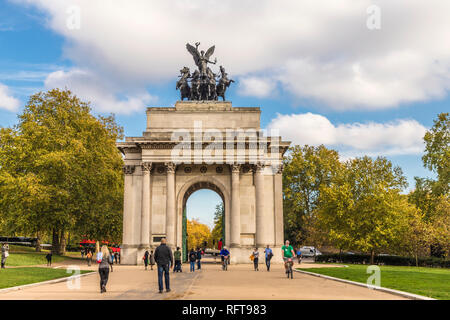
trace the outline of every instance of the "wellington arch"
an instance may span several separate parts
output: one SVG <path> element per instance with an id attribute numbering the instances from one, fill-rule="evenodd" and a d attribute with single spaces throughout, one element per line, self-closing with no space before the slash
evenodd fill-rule
<path id="1" fill-rule="evenodd" d="M 281 160 L 290 143 L 282 140 L 279 136 L 263 136 L 260 126 L 260 107 L 233 107 L 229 101 L 177 101 L 174 107 L 147 107 L 147 128 L 141 137 L 126 137 L 125 142 L 120 142 L 116 145 L 124 155 L 124 196 L 122 262 L 126 264 L 141 264 L 144 250 L 158 246 L 162 238 L 166 238 L 169 246 L 183 248 L 183 212 L 189 195 L 200 189 L 210 189 L 218 193 L 223 201 L 225 212 L 225 245 L 230 248 L 231 261 L 237 263 L 248 263 L 251 252 L 254 247 L 262 248 L 269 244 L 274 250 L 274 258 L 281 261 L 281 247 L 283 243 L 282 164 Z"/>

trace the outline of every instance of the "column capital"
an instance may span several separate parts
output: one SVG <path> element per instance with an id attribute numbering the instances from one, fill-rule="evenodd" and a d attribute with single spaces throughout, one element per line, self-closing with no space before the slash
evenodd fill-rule
<path id="1" fill-rule="evenodd" d="M 283 172 L 284 168 L 284 164 L 280 163 L 282 164 L 274 164 L 270 165 L 270 166 L 272 170 L 273 174 L 281 174 Z"/>
<path id="2" fill-rule="evenodd" d="M 174 173 L 175 171 L 176 165 L 172 162 L 168 162 L 164 163 L 164 164 L 168 173 Z"/>
<path id="3" fill-rule="evenodd" d="M 133 165 L 125 165 L 124 164 L 123 169 L 124 174 L 129 175 L 133 174 L 135 170 L 135 166 Z"/>
<path id="4" fill-rule="evenodd" d="M 264 170 L 266 165 L 265 164 L 260 162 L 260 163 L 255 164 L 254 167 L 254 172 L 257 173 L 262 173 Z"/>
<path id="5" fill-rule="evenodd" d="M 142 162 L 141 165 L 142 171 L 145 172 L 150 172 L 152 168 L 152 162 Z"/>
<path id="6" fill-rule="evenodd" d="M 239 173 L 240 171 L 241 165 L 239 164 L 233 164 L 231 165 L 230 165 L 232 173 Z"/>

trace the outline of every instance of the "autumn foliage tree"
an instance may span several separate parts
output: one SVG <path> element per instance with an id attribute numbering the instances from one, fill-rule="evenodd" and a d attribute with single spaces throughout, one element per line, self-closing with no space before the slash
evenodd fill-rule
<path id="1" fill-rule="evenodd" d="M 198 248 L 202 248 L 205 240 L 209 246 L 212 241 L 211 231 L 208 226 L 199 222 L 199 221 L 195 219 L 189 220 L 188 218 L 187 223 L 187 242 L 189 247 L 188 250 Z"/>

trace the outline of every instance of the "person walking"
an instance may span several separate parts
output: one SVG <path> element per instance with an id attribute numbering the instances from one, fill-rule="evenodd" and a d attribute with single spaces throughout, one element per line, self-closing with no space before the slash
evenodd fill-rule
<path id="1" fill-rule="evenodd" d="M 115 264 L 118 264 L 118 257 L 119 255 L 117 250 L 114 254 L 115 262 Z"/>
<path id="2" fill-rule="evenodd" d="M 301 264 L 302 257 L 302 253 L 300 249 L 301 248 L 298 248 L 296 253 L 297 255 L 298 260 L 298 264 Z"/>
<path id="3" fill-rule="evenodd" d="M 108 248 L 108 249 L 110 256 L 111 260 L 110 267 L 112 273 L 113 271 L 113 255 L 112 250 Z"/>
<path id="4" fill-rule="evenodd" d="M 152 249 L 149 256 L 149 261 L 151 269 L 152 270 L 153 270 L 153 266 L 156 264 L 155 259 L 154 253 Z"/>
<path id="5" fill-rule="evenodd" d="M 106 286 L 108 281 L 110 265 L 112 265 L 112 258 L 108 249 L 106 245 L 101 246 L 101 250 L 97 255 L 97 262 L 99 262 L 100 285 L 100 292 L 102 293 L 106 292 Z"/>
<path id="6" fill-rule="evenodd" d="M 218 243 L 218 250 L 221 251 L 223 245 L 223 241 L 222 238 L 221 238 Z"/>
<path id="7" fill-rule="evenodd" d="M 47 265 L 47 266 L 51 266 L 52 259 L 52 255 L 51 251 L 46 255 Z"/>
<path id="8" fill-rule="evenodd" d="M 89 250 L 88 249 L 86 256 L 86 258 L 88 266 L 91 266 L 92 260 L 92 252 Z"/>
<path id="9" fill-rule="evenodd" d="M 201 248 L 197 248 L 197 269 L 200 270 L 201 268 L 202 251 L 202 249 Z"/>
<path id="10" fill-rule="evenodd" d="M 180 247 L 177 247 L 175 252 L 174 253 L 174 257 L 175 263 L 174 265 L 173 272 L 182 272 L 181 265 L 181 254 Z"/>
<path id="11" fill-rule="evenodd" d="M 145 270 L 147 270 L 147 268 L 149 261 L 149 254 L 148 249 L 147 249 L 144 254 L 143 259 L 144 264 L 145 266 Z"/>
<path id="12" fill-rule="evenodd" d="M 270 271 L 270 263 L 272 256 L 273 258 L 273 254 L 272 250 L 268 244 L 265 250 L 264 249 L 265 257 L 265 261 L 267 269 L 267 271 Z"/>
<path id="13" fill-rule="evenodd" d="M 164 273 L 166 291 L 169 292 L 171 291 L 170 286 L 170 271 L 169 273 L 170 266 L 174 266 L 173 255 L 171 249 L 167 246 L 165 237 L 163 238 L 160 245 L 156 248 L 154 256 L 155 260 L 157 264 L 158 272 L 158 279 L 159 293 L 163 293 L 163 283 L 162 279 Z"/>
<path id="14" fill-rule="evenodd" d="M 1 250 L 1 268 L 5 268 L 6 260 L 9 255 L 9 245 L 7 244 L 3 244 Z"/>
<path id="15" fill-rule="evenodd" d="M 255 249 L 252 254 L 253 254 L 254 259 L 253 257 L 254 269 L 255 271 L 259 271 L 258 267 L 259 257 L 259 253 L 258 248 L 255 248 Z"/>
<path id="16" fill-rule="evenodd" d="M 195 270 L 195 264 L 197 257 L 197 253 L 193 250 L 195 249 L 191 249 L 189 254 L 190 268 L 190 272 L 194 272 Z"/>

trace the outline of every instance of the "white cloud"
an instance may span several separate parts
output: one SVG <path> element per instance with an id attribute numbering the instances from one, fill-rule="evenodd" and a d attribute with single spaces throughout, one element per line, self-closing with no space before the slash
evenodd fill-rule
<path id="1" fill-rule="evenodd" d="M 344 158 L 365 155 L 373 156 L 382 155 L 402 155 L 419 154 L 423 152 L 423 138 L 426 128 L 415 120 L 400 119 L 385 123 L 378 123 L 374 122 L 362 123 L 333 124 L 325 117 L 321 115 L 309 113 L 303 114 L 279 115 L 269 123 L 268 129 L 277 129 L 283 138 L 291 141 L 295 144 L 303 145 L 307 144 L 316 146 L 322 144 L 337 149 Z"/>
<path id="2" fill-rule="evenodd" d="M 20 101 L 12 96 L 12 95 L 8 87 L 0 83 L 0 109 L 5 109 L 12 112 L 17 111 L 20 105 Z"/>
<path id="3" fill-rule="evenodd" d="M 293 95 L 293 99 L 309 99 L 322 103 L 335 110 L 390 108 L 405 103 L 441 98 L 447 95 L 450 88 L 450 50 L 448 14 L 450 7 L 449 0 L 379 0 L 375 2 L 381 8 L 381 30 L 369 30 L 366 25 L 368 7 L 373 4 L 373 0 L 324 0 L 320 1 L 302 0 L 287 0 L 282 2 L 267 0 L 255 2 L 250 0 L 170 1 L 142 0 L 96 0 L 12 0 L 19 3 L 34 4 L 49 14 L 49 27 L 67 39 L 64 54 L 82 70 L 88 70 L 100 79 L 115 79 L 123 90 L 138 87 L 140 91 L 148 85 L 176 79 L 177 71 L 184 65 L 193 67 L 193 61 L 184 48 L 186 42 L 201 41 L 203 48 L 215 43 L 218 65 L 224 65 L 232 78 L 242 79 L 240 93 L 266 97 L 270 79 L 281 84 Z M 67 29 L 68 9 L 75 3 L 81 7 L 81 29 Z"/>
<path id="4" fill-rule="evenodd" d="M 120 88 L 115 88 L 114 83 L 108 82 L 108 79 L 102 79 L 99 76 L 88 71 L 77 69 L 73 69 L 68 71 L 57 71 L 50 74 L 45 81 L 45 86 L 47 89 L 58 88 L 68 88 L 79 97 L 92 103 L 96 111 L 101 112 L 128 113 L 136 112 L 145 108 L 145 104 L 156 100 L 145 91 L 135 90 L 134 94 L 130 96 L 130 90 L 128 90 L 128 95 L 121 99 L 117 98 L 115 93 L 120 92 Z"/>
<path id="5" fill-rule="evenodd" d="M 276 88 L 276 83 L 271 79 L 255 77 L 241 77 L 239 83 L 240 87 L 239 92 L 241 95 L 248 96 L 252 96 L 260 98 L 264 98 L 274 94 L 275 86 Z"/>

